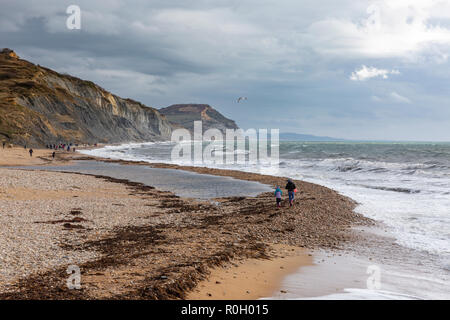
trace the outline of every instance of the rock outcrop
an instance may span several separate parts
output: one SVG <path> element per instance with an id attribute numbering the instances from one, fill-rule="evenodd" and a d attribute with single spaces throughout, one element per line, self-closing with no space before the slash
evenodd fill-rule
<path id="1" fill-rule="evenodd" d="M 192 133 L 194 126 L 194 121 L 202 121 L 203 132 L 211 128 L 216 128 L 223 132 L 227 129 L 238 129 L 238 127 L 234 121 L 225 117 L 209 105 L 207 104 L 176 104 L 159 110 L 161 114 L 165 115 L 168 120 L 175 125 L 186 128 Z"/>
<path id="2" fill-rule="evenodd" d="M 3 48 L 1 52 L 0 50 L 0 54 L 1 54 L 14 59 L 19 59 L 19 56 L 12 50 L 8 48 L 4 48 L 4 50 Z"/>

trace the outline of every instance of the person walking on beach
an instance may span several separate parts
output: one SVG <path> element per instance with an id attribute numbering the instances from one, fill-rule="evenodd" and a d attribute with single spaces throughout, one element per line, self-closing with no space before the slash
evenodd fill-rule
<path id="1" fill-rule="evenodd" d="M 52 155 L 52 159 L 55 159 L 55 152 L 53 150 Z"/>
<path id="2" fill-rule="evenodd" d="M 293 205 L 294 197 L 295 197 L 296 185 L 291 181 L 293 180 L 288 179 L 287 182 L 285 189 L 289 190 L 288 191 L 289 200 L 289 204 L 292 208 Z"/>
<path id="3" fill-rule="evenodd" d="M 30 148 L 29 151 L 30 157 L 32 157 L 33 151 L 34 150 Z"/>
<path id="4" fill-rule="evenodd" d="M 275 194 L 276 201 L 277 207 L 278 208 L 282 207 L 281 206 L 282 196 L 282 189 L 281 191 L 280 186 L 277 186 L 274 194 Z"/>
<path id="5" fill-rule="evenodd" d="M 4 140 L 2 143 L 3 150 L 5 148 L 6 142 Z"/>

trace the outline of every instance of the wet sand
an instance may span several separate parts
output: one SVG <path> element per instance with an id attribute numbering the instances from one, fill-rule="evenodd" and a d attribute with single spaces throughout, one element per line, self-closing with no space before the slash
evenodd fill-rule
<path id="1" fill-rule="evenodd" d="M 271 297 L 279 293 L 283 295 L 286 291 L 280 290 L 283 279 L 289 275 L 299 271 L 305 267 L 314 265 L 312 255 L 307 250 L 292 246 L 282 245 L 272 245 L 273 256 L 270 260 L 252 259 L 247 259 L 240 261 L 234 261 L 221 267 L 214 268 L 207 279 L 200 282 L 193 291 L 188 294 L 186 299 L 191 300 L 252 300 Z"/>

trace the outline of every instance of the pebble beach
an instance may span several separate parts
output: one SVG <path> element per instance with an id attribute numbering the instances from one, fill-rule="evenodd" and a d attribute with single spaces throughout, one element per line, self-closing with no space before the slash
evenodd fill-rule
<path id="1" fill-rule="evenodd" d="M 206 281 L 214 268 L 228 268 L 251 259 L 258 261 L 277 261 L 278 280 L 286 271 L 278 259 L 288 259 L 294 255 L 307 257 L 309 251 L 319 248 L 336 249 L 356 239 L 350 228 L 359 225 L 370 225 L 372 221 L 354 212 L 355 202 L 330 189 L 301 181 L 294 181 L 300 189 L 297 206 L 278 209 L 274 204 L 272 192 L 265 192 L 253 197 L 223 197 L 211 201 L 180 197 L 169 191 L 161 191 L 148 184 L 96 175 L 4 168 L 0 168 L 0 236 L 1 268 L 0 297 L 4 299 L 169 299 L 202 298 L 194 293 L 199 282 Z M 169 166 L 174 169 L 257 182 L 272 186 L 283 183 L 285 178 L 236 171 L 189 167 Z M 80 290 L 67 289 L 67 268 L 70 264 L 81 267 L 82 285 Z M 259 298 L 277 287 L 272 283 L 261 289 L 265 293 L 245 292 L 227 298 Z M 66 163 L 81 157 L 71 154 L 60 154 L 55 162 Z M 297 259 L 299 268 L 302 264 L 311 264 L 311 259 Z M 44 152 L 41 159 L 43 167 L 50 161 Z M 207 297 L 222 298 L 206 291 Z M 264 263 L 261 268 L 271 268 Z M 162 164 L 153 167 L 169 167 Z M 117 161 L 126 167 L 126 162 Z"/>

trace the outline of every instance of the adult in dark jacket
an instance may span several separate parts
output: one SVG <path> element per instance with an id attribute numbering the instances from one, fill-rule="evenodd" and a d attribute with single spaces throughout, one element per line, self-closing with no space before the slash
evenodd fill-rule
<path id="1" fill-rule="evenodd" d="M 289 198 L 289 202 L 290 206 L 293 206 L 293 201 L 294 201 L 296 185 L 291 181 L 293 180 L 288 179 L 287 182 L 285 189 L 289 190 L 288 191 Z"/>

